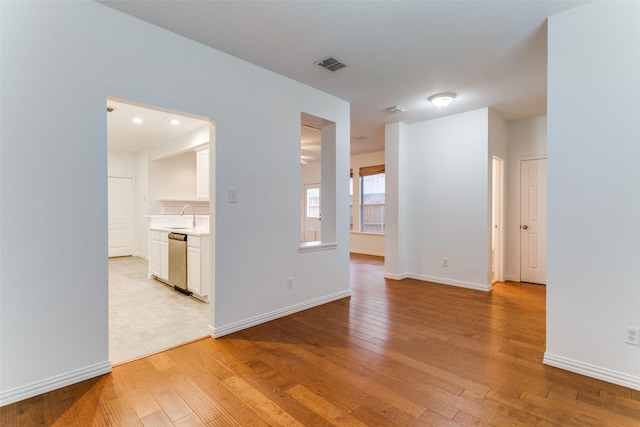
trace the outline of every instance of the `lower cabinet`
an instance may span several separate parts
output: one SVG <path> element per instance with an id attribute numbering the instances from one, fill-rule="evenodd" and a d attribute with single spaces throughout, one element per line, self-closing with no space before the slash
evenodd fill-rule
<path id="1" fill-rule="evenodd" d="M 201 299 L 207 300 L 209 289 L 208 281 L 209 276 L 208 265 L 208 236 L 188 236 L 187 241 L 187 280 L 188 290 Z"/>
<path id="2" fill-rule="evenodd" d="M 209 265 L 209 236 L 200 236 L 188 235 L 187 240 L 187 285 L 188 289 L 193 295 L 202 300 L 207 301 L 210 288 L 209 283 L 210 272 Z M 168 268 L 169 264 L 168 255 L 168 232 L 151 229 L 150 234 L 149 261 L 149 277 L 153 276 L 165 282 L 168 282 Z"/>
<path id="3" fill-rule="evenodd" d="M 152 230 L 150 233 L 151 237 L 150 241 L 149 260 L 149 273 L 154 276 L 162 280 L 167 281 L 168 279 L 168 233 L 166 232 Z"/>

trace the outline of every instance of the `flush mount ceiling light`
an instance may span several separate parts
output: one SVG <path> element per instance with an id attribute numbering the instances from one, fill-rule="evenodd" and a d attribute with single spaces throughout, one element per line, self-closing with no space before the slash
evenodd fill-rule
<path id="1" fill-rule="evenodd" d="M 132 121 L 135 123 L 141 123 L 144 121 L 140 118 L 134 118 Z"/>
<path id="2" fill-rule="evenodd" d="M 360 135 L 353 135 L 352 134 L 351 139 L 355 141 L 360 141 L 360 142 L 364 141 L 368 139 L 366 136 Z"/>
<path id="3" fill-rule="evenodd" d="M 407 111 L 408 111 L 408 109 L 400 106 L 399 105 L 395 105 L 395 106 L 388 108 L 388 112 L 389 111 L 392 113 L 403 113 Z"/>
<path id="4" fill-rule="evenodd" d="M 174 125 L 179 125 L 180 123 L 180 121 L 176 119 L 174 119 L 169 122 Z"/>
<path id="5" fill-rule="evenodd" d="M 428 99 L 434 105 L 439 108 L 443 108 L 447 106 L 456 98 L 456 93 L 447 92 L 445 93 L 441 93 L 430 96 Z"/>

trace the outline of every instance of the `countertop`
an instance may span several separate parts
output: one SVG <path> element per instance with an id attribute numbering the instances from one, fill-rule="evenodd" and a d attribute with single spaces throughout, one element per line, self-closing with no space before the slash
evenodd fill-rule
<path id="1" fill-rule="evenodd" d="M 167 226 L 165 227 L 159 226 L 155 227 L 151 227 L 150 230 L 183 234 L 194 236 L 206 236 L 210 235 L 209 230 L 199 228 L 187 227 L 179 227 Z"/>

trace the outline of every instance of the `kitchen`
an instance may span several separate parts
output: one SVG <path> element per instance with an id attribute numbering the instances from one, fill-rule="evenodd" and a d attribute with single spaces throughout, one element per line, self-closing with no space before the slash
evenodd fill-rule
<path id="1" fill-rule="evenodd" d="M 210 148 L 213 144 L 214 126 L 211 120 L 109 97 L 107 101 L 109 199 L 108 204 L 109 230 L 109 355 L 112 364 L 117 364 L 207 336 L 213 305 L 208 303 L 213 296 L 211 263 L 213 243 L 210 233 L 209 197 L 210 181 Z M 176 244 L 180 248 L 176 253 L 169 249 Z M 169 239 L 170 234 L 182 239 Z"/>

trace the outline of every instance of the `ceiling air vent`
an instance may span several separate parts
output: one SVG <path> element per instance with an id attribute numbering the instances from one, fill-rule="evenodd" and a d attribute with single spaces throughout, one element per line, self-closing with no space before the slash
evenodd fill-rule
<path id="1" fill-rule="evenodd" d="M 323 68 L 324 68 L 332 72 L 334 72 L 347 66 L 334 58 L 332 57 L 331 57 L 326 59 L 316 62 L 316 64 Z"/>
<path id="2" fill-rule="evenodd" d="M 395 105 L 395 106 L 388 108 L 387 110 L 392 113 L 403 113 L 408 111 L 408 109 L 400 106 L 399 105 Z"/>

